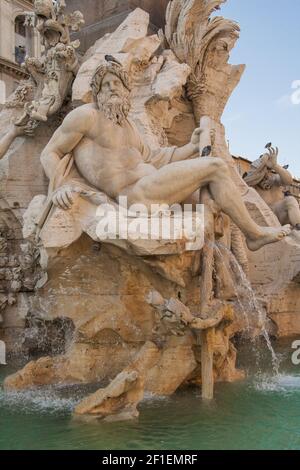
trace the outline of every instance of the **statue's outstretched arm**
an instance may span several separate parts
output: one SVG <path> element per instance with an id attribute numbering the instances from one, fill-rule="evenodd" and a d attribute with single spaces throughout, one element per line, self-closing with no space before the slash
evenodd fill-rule
<path id="1" fill-rule="evenodd" d="M 0 141 L 0 160 L 3 158 L 10 147 L 15 138 L 23 134 L 23 129 L 19 128 L 16 126 L 12 125 L 8 132 L 7 133 Z"/>
<path id="2" fill-rule="evenodd" d="M 292 184 L 293 182 L 293 177 L 290 172 L 278 164 L 278 157 L 279 151 L 277 147 L 276 148 L 272 147 L 268 147 L 269 157 L 268 162 L 267 164 L 268 168 L 274 171 L 280 178 L 280 182 L 283 186 Z"/>
<path id="3" fill-rule="evenodd" d="M 213 137 L 212 133 L 211 120 L 208 116 L 203 116 L 200 121 L 200 127 L 195 129 L 191 137 L 190 143 L 182 147 L 176 149 L 173 155 L 172 162 L 181 161 L 196 157 L 207 156 L 202 154 L 209 149 L 208 154 L 210 154 L 211 150 L 212 143 Z"/>
<path id="4" fill-rule="evenodd" d="M 281 182 L 282 185 L 285 186 L 293 184 L 293 177 L 291 173 L 290 172 L 279 165 L 276 165 L 275 169 L 276 173 L 280 176 Z"/>
<path id="5" fill-rule="evenodd" d="M 193 132 L 190 143 L 184 146 L 180 147 L 177 148 L 174 153 L 172 158 L 172 162 L 183 161 L 189 159 L 193 157 L 199 156 L 199 143 L 201 130 L 202 129 L 198 128 Z"/>

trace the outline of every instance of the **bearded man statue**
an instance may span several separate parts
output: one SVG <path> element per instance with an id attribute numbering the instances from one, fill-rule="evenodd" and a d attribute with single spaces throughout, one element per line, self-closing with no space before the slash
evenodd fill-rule
<path id="1" fill-rule="evenodd" d="M 39 231 L 48 232 L 51 225 L 51 220 L 63 212 L 69 215 L 69 227 L 75 224 L 80 227 L 71 237 L 73 241 L 84 231 L 91 233 L 85 224 L 88 218 L 90 228 L 95 212 L 95 206 L 108 199 L 118 205 L 121 197 L 126 198 L 128 205 L 139 204 L 149 208 L 154 204 L 165 204 L 169 206 L 183 203 L 189 196 L 202 187 L 207 187 L 211 195 L 223 212 L 227 214 L 245 235 L 249 249 L 256 250 L 267 244 L 279 241 L 290 233 L 290 226 L 275 228 L 258 226 L 251 218 L 237 188 L 232 180 L 226 162 L 219 158 L 200 157 L 199 153 L 202 143 L 209 140 L 211 132 L 209 117 L 202 117 L 199 128 L 194 131 L 189 143 L 182 147 L 150 148 L 134 123 L 129 117 L 131 84 L 128 74 L 120 64 L 111 57 L 96 69 L 91 84 L 94 102 L 77 108 L 67 115 L 62 124 L 56 131 L 41 155 L 41 161 L 46 174 L 50 181 L 48 198 L 38 223 Z M 66 230 L 66 223 L 56 223 L 57 235 L 54 242 L 63 247 L 65 234 L 71 230 Z"/>

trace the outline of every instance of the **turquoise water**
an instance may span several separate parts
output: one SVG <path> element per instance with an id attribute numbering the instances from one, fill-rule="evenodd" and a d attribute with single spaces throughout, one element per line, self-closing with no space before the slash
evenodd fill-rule
<path id="1" fill-rule="evenodd" d="M 217 385 L 214 401 L 210 404 L 202 404 L 199 389 L 189 389 L 178 393 L 171 398 L 155 399 L 147 397 L 140 407 L 140 418 L 133 422 L 85 424 L 73 421 L 71 413 L 72 409 L 82 396 L 82 391 L 76 390 L 50 389 L 32 392 L 7 394 L 0 390 L 0 449 L 75 449 L 133 450 L 141 449 L 170 450 L 269 449 L 300 449 L 300 366 L 296 367 L 291 365 L 289 343 L 280 347 L 281 371 L 279 376 L 273 377 L 268 365 L 271 361 L 265 360 L 264 372 L 241 383 Z M 8 373 L 7 369 L 0 367 L 2 378 Z M 249 374 L 253 373 L 250 367 Z"/>

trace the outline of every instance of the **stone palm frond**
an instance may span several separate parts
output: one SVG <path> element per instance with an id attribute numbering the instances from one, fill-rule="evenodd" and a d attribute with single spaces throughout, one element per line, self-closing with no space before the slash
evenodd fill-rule
<path id="1" fill-rule="evenodd" d="M 220 38 L 232 36 L 238 37 L 239 27 L 235 22 L 219 17 L 210 19 L 211 14 L 220 8 L 220 6 L 228 0 L 171 0 L 167 8 L 166 17 L 165 38 L 169 46 L 176 55 L 179 60 L 188 64 L 192 70 L 192 74 L 198 75 L 202 68 L 206 52 L 211 43 Z"/>

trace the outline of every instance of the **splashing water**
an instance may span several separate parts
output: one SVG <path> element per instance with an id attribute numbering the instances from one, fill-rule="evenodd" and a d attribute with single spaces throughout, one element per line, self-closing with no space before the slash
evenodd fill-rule
<path id="1" fill-rule="evenodd" d="M 0 407 L 4 407 L 8 410 L 14 410 L 19 409 L 26 413 L 38 412 L 42 414 L 70 413 L 79 401 L 79 397 L 76 396 L 70 397 L 63 396 L 58 390 L 52 387 L 46 387 L 42 389 L 38 389 L 22 391 L 13 391 L 7 392 L 3 390 L 0 390 Z"/>
<path id="2" fill-rule="evenodd" d="M 214 248 L 217 255 L 220 259 L 224 266 L 228 268 L 224 259 L 229 258 L 229 271 L 231 274 L 235 293 L 240 307 L 246 321 L 248 331 L 250 332 L 254 325 L 259 325 L 261 331 L 261 335 L 265 340 L 267 347 L 271 354 L 273 370 L 275 376 L 279 376 L 279 367 L 280 365 L 279 360 L 274 350 L 268 333 L 265 325 L 266 319 L 266 315 L 263 310 L 249 281 L 242 268 L 231 251 L 227 247 L 220 243 L 215 243 Z M 258 355 L 256 353 L 256 361 L 258 366 L 259 360 Z"/>
<path id="3" fill-rule="evenodd" d="M 254 381 L 252 385 L 254 389 L 260 392 L 264 392 L 266 393 L 271 392 L 275 392 L 287 394 L 291 394 L 295 392 L 299 392 L 300 388 L 300 377 L 284 374 L 280 374 L 271 378 L 266 374 L 262 374 L 259 381 Z"/>
<path id="4" fill-rule="evenodd" d="M 32 391 L 18 392 L 8 392 L 0 391 L 0 406 L 8 409 L 15 410 L 19 408 L 23 412 L 31 413 L 36 412 L 49 414 L 53 414 L 65 412 L 71 412 L 78 401 L 73 398 L 63 398 L 57 395 L 54 391 L 46 390 L 41 391 L 33 390 Z"/>

